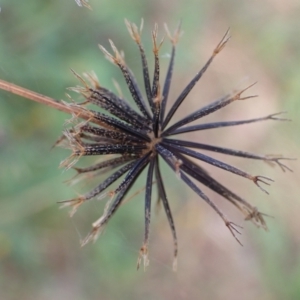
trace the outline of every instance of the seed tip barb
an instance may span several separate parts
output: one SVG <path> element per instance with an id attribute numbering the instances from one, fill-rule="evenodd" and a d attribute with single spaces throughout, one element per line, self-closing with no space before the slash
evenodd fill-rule
<path id="1" fill-rule="evenodd" d="M 281 155 L 266 155 L 266 162 L 270 164 L 272 164 L 273 163 L 278 165 L 281 169 L 284 172 L 288 171 L 293 172 L 293 170 L 283 163 L 282 164 L 281 160 L 298 160 L 295 158 L 288 158 L 284 157 Z"/>
<path id="2" fill-rule="evenodd" d="M 261 183 L 263 183 L 269 186 L 270 186 L 270 183 L 271 182 L 274 182 L 274 180 L 265 176 L 255 176 L 253 177 L 252 178 L 253 182 L 265 193 L 269 195 L 269 192 L 263 188 L 260 184 Z M 269 182 L 267 181 L 271 181 Z"/>
<path id="3" fill-rule="evenodd" d="M 137 270 L 139 270 L 142 260 L 143 262 L 144 271 L 146 271 L 146 267 L 150 266 L 149 265 L 148 250 L 148 249 L 147 245 L 144 244 L 141 248 L 139 252 L 139 254 L 137 262 Z"/>
<path id="4" fill-rule="evenodd" d="M 282 111 L 284 112 L 280 112 L 268 115 L 267 118 L 268 119 L 272 120 L 285 121 L 291 121 L 291 119 L 285 118 L 276 117 L 283 114 L 285 114 L 287 113 L 287 111 Z"/>
<path id="5" fill-rule="evenodd" d="M 164 27 L 167 35 L 169 39 L 173 45 L 174 47 L 177 44 L 179 39 L 183 33 L 181 30 L 181 27 L 182 21 L 180 20 L 178 25 L 176 29 L 175 30 L 173 35 L 171 34 L 169 29 L 166 23 L 164 23 Z"/>
<path id="6" fill-rule="evenodd" d="M 231 36 L 229 35 L 230 29 L 231 28 L 228 28 L 221 40 L 216 47 L 213 52 L 213 56 L 214 56 L 221 52 L 229 40 L 230 40 Z"/>
<path id="7" fill-rule="evenodd" d="M 225 224 L 230 231 L 233 236 L 240 245 L 243 246 L 243 245 L 239 239 L 238 238 L 236 234 L 240 234 L 241 236 L 241 232 L 236 228 L 238 228 L 242 229 L 243 227 L 239 225 L 238 225 L 233 222 L 226 220 L 225 219 Z"/>

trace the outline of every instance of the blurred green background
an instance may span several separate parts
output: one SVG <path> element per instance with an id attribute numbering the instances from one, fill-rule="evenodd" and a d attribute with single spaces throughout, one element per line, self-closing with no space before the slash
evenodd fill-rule
<path id="1" fill-rule="evenodd" d="M 143 237 L 143 192 L 120 209 L 97 242 L 81 249 L 80 241 L 90 229 L 90 224 L 102 213 L 103 205 L 96 201 L 83 206 L 71 220 L 66 209 L 60 210 L 57 201 L 68 199 L 84 191 L 84 186 L 69 187 L 62 182 L 74 174 L 72 170 L 64 172 L 57 166 L 69 154 L 68 150 L 51 147 L 63 129 L 67 115 L 0 90 L 0 299 L 241 299 L 300 299 L 300 274 L 299 161 L 287 162 L 295 173 L 284 173 L 263 163 L 228 157 L 223 160 L 250 172 L 271 177 L 276 181 L 268 189 L 270 196 L 266 195 L 249 182 L 224 172 L 208 168 L 216 177 L 267 213 L 275 217 L 267 219 L 270 231 L 266 233 L 243 221 L 240 215 L 219 197 L 207 190 L 208 195 L 226 211 L 230 219 L 244 226 L 241 238 L 244 248 L 237 244 L 217 215 L 173 176 L 167 175 L 166 184 L 177 228 L 179 241 L 179 261 L 177 274 L 172 271 L 172 243 L 170 231 L 163 211 L 153 215 L 150 246 L 150 265 L 145 272 L 136 270 L 136 261 Z M 251 91 L 261 97 L 234 104 L 211 116 L 211 120 L 235 120 L 258 117 L 286 110 L 292 122 L 268 122 L 201 133 L 189 137 L 213 144 L 259 153 L 276 154 L 281 153 L 288 157 L 297 157 L 300 143 L 299 133 L 300 85 L 300 4 L 298 0 L 239 1 L 235 0 L 144 1 L 89 0 L 93 10 L 78 7 L 74 0 L 63 1 L 59 0 L 46 1 L 34 0 L 21 1 L 1 0 L 0 5 L 0 78 L 57 99 L 66 99 L 66 88 L 79 84 L 68 69 L 73 68 L 79 73 L 92 70 L 96 72 L 102 85 L 113 89 L 112 78 L 118 80 L 126 93 L 119 71 L 106 60 L 98 48 L 98 42 L 107 47 L 109 37 L 125 52 L 127 62 L 136 74 L 141 74 L 140 60 L 136 46 L 130 39 L 124 24 L 124 17 L 139 24 L 141 17 L 145 22 L 143 39 L 147 53 L 151 56 L 151 30 L 157 21 L 162 38 L 164 21 L 172 31 L 181 18 L 184 33 L 178 46 L 171 96 L 175 97 L 203 64 L 228 27 L 233 37 L 186 101 L 176 119 L 235 88 L 241 88 L 258 81 Z M 171 43 L 166 39 L 161 51 L 162 73 L 166 70 Z"/>

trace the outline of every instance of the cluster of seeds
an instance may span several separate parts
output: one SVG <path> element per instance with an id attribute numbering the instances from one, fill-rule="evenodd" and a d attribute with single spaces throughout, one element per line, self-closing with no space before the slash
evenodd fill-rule
<path id="1" fill-rule="evenodd" d="M 179 178 L 216 211 L 237 241 L 241 243 L 237 237 L 239 226 L 230 221 L 218 207 L 201 189 L 195 182 L 198 182 L 215 192 L 231 203 L 244 214 L 245 220 L 250 220 L 258 226 L 267 229 L 262 213 L 249 203 L 216 180 L 198 163 L 194 159 L 214 166 L 243 177 L 251 181 L 263 191 L 267 193 L 261 184 L 269 184 L 272 180 L 264 176 L 255 176 L 198 151 L 203 150 L 263 161 L 276 164 L 284 171 L 290 169 L 281 162 L 285 157 L 279 156 L 257 155 L 246 152 L 175 138 L 179 135 L 194 131 L 207 130 L 230 126 L 235 126 L 269 120 L 286 120 L 277 113 L 254 119 L 194 124 L 191 123 L 235 102 L 255 97 L 242 95 L 251 86 L 224 96 L 208 105 L 201 108 L 169 126 L 173 116 L 198 81 L 229 40 L 228 30 L 213 52 L 210 58 L 183 90 L 173 103 L 170 109 L 166 112 L 166 106 L 170 89 L 177 43 L 180 36 L 180 25 L 172 36 L 166 26 L 166 32 L 172 46 L 169 64 L 163 86 L 160 85 L 160 74 L 159 51 L 163 41 L 157 42 L 157 24 L 152 33 L 154 60 L 154 73 L 151 81 L 145 52 L 141 40 L 142 24 L 139 28 L 126 20 L 126 25 L 132 38 L 138 46 L 142 63 L 145 94 L 143 94 L 132 72 L 126 64 L 123 53 L 119 52 L 114 43 L 110 40 L 113 56 L 104 47 L 99 46 L 106 58 L 119 68 L 123 75 L 131 95 L 138 109 L 133 108 L 124 98 L 121 93 L 117 94 L 101 86 L 94 74 L 85 74 L 86 80 L 74 73 L 84 85 L 71 89 L 81 94 L 85 99 L 84 103 L 68 104 L 89 117 L 87 121 L 82 122 L 65 131 L 62 140 L 67 138 L 72 155 L 61 164 L 68 168 L 74 168 L 79 176 L 88 174 L 101 175 L 111 174 L 90 192 L 71 200 L 63 201 L 63 206 L 72 206 L 72 216 L 79 206 L 92 199 L 110 198 L 102 216 L 92 224 L 92 230 L 82 242 L 82 246 L 96 238 L 113 215 L 124 201 L 127 194 L 143 170 L 147 168 L 145 187 L 145 234 L 138 261 L 138 267 L 142 259 L 145 267 L 148 263 L 148 246 L 153 186 L 157 187 L 158 201 L 162 203 L 172 232 L 174 243 L 174 262 L 176 262 L 178 249 L 176 232 L 160 166 L 162 158 Z M 98 155 L 104 156 L 103 160 L 88 167 L 82 168 L 73 167 L 80 157 Z M 106 114 L 87 108 L 88 103 L 95 105 L 109 113 Z M 123 178 L 116 188 L 108 190 L 119 178 Z M 76 118 L 81 116 L 77 113 Z"/>

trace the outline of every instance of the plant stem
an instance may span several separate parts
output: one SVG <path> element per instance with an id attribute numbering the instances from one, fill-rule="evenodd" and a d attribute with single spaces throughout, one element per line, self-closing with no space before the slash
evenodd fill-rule
<path id="1" fill-rule="evenodd" d="M 48 106 L 60 111 L 70 114 L 76 114 L 79 118 L 84 119 L 97 124 L 102 125 L 102 122 L 96 119 L 94 119 L 88 111 L 86 111 L 81 107 L 73 105 L 69 105 L 62 102 L 56 100 L 52 98 L 38 93 L 27 89 L 9 82 L 0 79 L 0 89 L 7 91 L 10 93 L 18 95 L 27 99 L 32 100 L 37 102 Z"/>

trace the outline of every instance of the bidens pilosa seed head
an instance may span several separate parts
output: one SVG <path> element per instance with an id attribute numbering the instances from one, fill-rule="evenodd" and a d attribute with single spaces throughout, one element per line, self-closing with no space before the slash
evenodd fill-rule
<path id="1" fill-rule="evenodd" d="M 201 190 L 201 185 L 207 187 L 234 205 L 244 216 L 246 220 L 250 220 L 256 225 L 266 230 L 265 215 L 245 200 L 213 178 L 205 169 L 205 164 L 209 164 L 250 180 L 264 192 L 267 193 L 263 185 L 269 185 L 272 180 L 268 177 L 254 175 L 202 153 L 202 150 L 268 162 L 279 166 L 283 171 L 290 170 L 281 160 L 288 159 L 280 156 L 259 155 L 184 139 L 184 133 L 234 126 L 269 120 L 284 120 L 279 113 L 246 120 L 192 123 L 228 105 L 255 97 L 243 95 L 252 85 L 240 90 L 232 92 L 209 104 L 191 113 L 173 124 L 169 125 L 176 112 L 217 55 L 222 51 L 229 39 L 228 30 L 212 52 L 206 64 L 202 67 L 177 97 L 176 99 L 169 99 L 177 43 L 180 36 L 180 25 L 172 36 L 166 26 L 166 32 L 172 46 L 169 64 L 163 85 L 160 79 L 160 48 L 163 42 L 157 39 L 158 30 L 156 24 L 152 33 L 154 61 L 154 74 L 150 77 L 146 55 L 141 40 L 142 23 L 140 28 L 126 20 L 126 25 L 131 37 L 138 47 L 141 56 L 144 91 L 138 86 L 135 76 L 125 62 L 123 53 L 119 51 L 110 39 L 112 54 L 101 45 L 100 48 L 108 60 L 118 67 L 122 73 L 132 98 L 136 105 L 137 109 L 130 105 L 124 98 L 121 93 L 117 94 L 101 86 L 94 74 L 85 74 L 85 80 L 74 72 L 83 85 L 72 89 L 83 96 L 84 103 L 70 103 L 69 106 L 75 106 L 90 115 L 90 119 L 65 130 L 63 139 L 67 139 L 72 155 L 61 164 L 68 168 L 73 167 L 79 175 L 97 175 L 106 176 L 94 189 L 83 195 L 70 200 L 63 201 L 63 206 L 72 206 L 72 216 L 81 204 L 93 199 L 109 199 L 102 216 L 92 224 L 92 230 L 82 242 L 82 246 L 96 238 L 123 202 L 134 184 L 144 169 L 146 170 L 144 217 L 145 221 L 145 233 L 138 261 L 138 267 L 143 259 L 144 266 L 148 265 L 148 253 L 149 231 L 151 216 L 151 205 L 154 185 L 158 194 L 158 201 L 162 203 L 172 232 L 174 243 L 174 266 L 175 268 L 178 249 L 176 232 L 166 188 L 164 182 L 164 176 L 160 167 L 162 159 L 173 170 L 175 174 L 220 216 L 236 240 L 240 243 L 238 237 L 240 227 L 229 220 L 213 201 Z M 103 160 L 85 168 L 74 167 L 74 165 L 81 156 L 103 156 Z M 89 104 L 96 105 L 108 113 L 103 113 L 89 108 Z M 166 105 L 169 100 L 173 105 L 166 111 Z"/>

